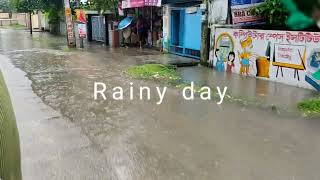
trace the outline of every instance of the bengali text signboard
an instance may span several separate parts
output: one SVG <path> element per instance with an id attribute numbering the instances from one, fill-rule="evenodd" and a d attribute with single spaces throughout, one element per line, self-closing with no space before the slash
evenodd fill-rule
<path id="1" fill-rule="evenodd" d="M 263 78 L 267 80 L 279 82 L 296 86 L 319 90 L 320 92 L 320 32 L 287 31 L 265 30 L 242 29 L 216 28 L 212 50 L 210 53 L 210 59 L 217 71 L 228 73 L 237 73 L 245 76 L 249 76 Z"/>
<path id="2" fill-rule="evenodd" d="M 252 14 L 252 8 L 253 8 L 263 3 L 263 0 L 232 0 L 231 3 L 231 8 L 232 18 L 233 24 L 254 24 L 263 22 L 263 17 L 256 16 Z"/>

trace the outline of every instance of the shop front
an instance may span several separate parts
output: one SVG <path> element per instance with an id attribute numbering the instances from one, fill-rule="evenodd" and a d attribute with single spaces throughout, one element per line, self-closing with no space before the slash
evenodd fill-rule
<path id="1" fill-rule="evenodd" d="M 120 24 L 123 24 L 123 27 L 119 27 L 120 30 L 122 30 L 123 39 L 123 43 L 128 46 L 133 46 L 141 44 L 141 46 L 154 47 L 162 47 L 162 15 L 161 0 L 125 0 L 121 2 L 122 15 L 124 16 L 120 22 Z M 128 21 L 128 18 L 132 18 L 132 20 Z M 123 22 L 128 22 L 127 25 Z"/>

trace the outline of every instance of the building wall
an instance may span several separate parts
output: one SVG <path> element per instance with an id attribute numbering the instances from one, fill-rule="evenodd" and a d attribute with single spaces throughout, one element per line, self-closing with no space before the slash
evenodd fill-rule
<path id="1" fill-rule="evenodd" d="M 26 24 L 25 14 L 23 13 L 13 13 L 11 17 L 11 19 L 9 13 L 0 13 L 0 26 L 8 26 L 12 24 L 17 24 L 17 23 L 21 25 L 25 25 L 26 26 L 27 22 Z"/>
<path id="2" fill-rule="evenodd" d="M 34 14 L 33 16 L 32 14 L 32 27 L 35 29 L 40 29 L 39 15 L 38 14 Z"/>
<path id="3" fill-rule="evenodd" d="M 67 34 L 66 29 L 66 23 L 61 21 L 60 24 L 60 35 L 64 35 L 65 36 Z"/>
<path id="4" fill-rule="evenodd" d="M 170 39 L 170 31 L 171 17 L 170 19 L 171 15 L 171 12 L 170 5 L 166 5 L 164 6 L 163 7 L 163 48 L 165 52 L 168 52 L 169 51 Z"/>
<path id="5" fill-rule="evenodd" d="M 201 46 L 201 11 L 197 8 L 195 9 L 197 9 L 195 13 L 190 14 L 186 13 L 184 18 L 185 23 L 184 24 L 184 34 L 183 40 L 185 48 L 197 50 L 200 50 Z M 189 36 L 192 35 L 192 37 Z"/>
<path id="6" fill-rule="evenodd" d="M 10 14 L 8 13 L 0 13 L 0 19 L 9 19 L 10 18 Z"/>
<path id="7" fill-rule="evenodd" d="M 14 19 L 18 21 L 16 22 L 20 25 L 22 25 L 27 26 L 28 22 L 27 21 L 28 17 L 26 13 L 13 13 L 12 15 L 12 19 Z"/>
<path id="8" fill-rule="evenodd" d="M 18 22 L 16 20 L 10 19 L 0 19 L 0 26 L 9 26 L 13 24 L 16 24 Z"/>
<path id="9" fill-rule="evenodd" d="M 245 76 L 250 76 L 260 78 L 267 80 L 305 88 L 314 89 L 320 91 L 320 49 L 319 45 L 320 41 L 320 32 L 303 32 L 264 30 L 217 28 L 215 32 L 215 36 L 210 57 L 216 70 L 222 73 L 236 73 Z M 231 54 L 234 53 L 235 57 L 234 62 Z"/>
<path id="10" fill-rule="evenodd" d="M 199 59 L 200 55 L 201 41 L 201 11 L 199 6 L 185 7 L 174 7 L 169 5 L 165 5 L 163 11 L 164 11 L 163 16 L 163 37 L 164 35 L 163 41 L 164 51 L 180 55 L 194 58 Z"/>

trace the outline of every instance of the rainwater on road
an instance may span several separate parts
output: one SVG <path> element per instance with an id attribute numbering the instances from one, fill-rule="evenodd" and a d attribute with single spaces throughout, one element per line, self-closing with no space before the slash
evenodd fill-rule
<path id="1" fill-rule="evenodd" d="M 174 88 L 169 88 L 163 103 L 156 106 L 157 97 L 152 95 L 150 101 L 140 99 L 116 101 L 111 98 L 104 100 L 100 99 L 95 101 L 93 97 L 93 82 L 104 82 L 109 89 L 119 85 L 124 88 L 125 93 L 129 91 L 129 85 L 132 81 L 135 89 L 139 86 L 160 86 L 155 82 L 135 80 L 128 77 L 122 72 L 131 65 L 162 62 L 181 57 L 160 54 L 156 51 L 119 48 L 113 49 L 96 44 L 87 44 L 84 50 L 66 50 L 64 37 L 56 37 L 43 33 L 35 33 L 32 37 L 25 31 L 6 30 L 0 29 L 0 66 L 5 76 L 12 97 L 21 138 L 23 171 L 24 179 L 113 179 L 117 180 L 182 179 L 253 180 L 320 180 L 320 121 L 316 119 L 308 119 L 297 116 L 282 115 L 271 110 L 258 107 L 245 106 L 241 104 L 226 102 L 219 106 L 213 101 L 203 101 L 198 98 L 193 101 L 187 101 L 182 98 L 180 91 Z M 297 102 L 304 98 L 318 95 L 315 91 L 302 89 L 279 84 L 232 75 L 228 81 L 222 81 L 224 75 L 217 74 L 210 69 L 202 67 L 185 67 L 178 69 L 185 81 L 195 81 L 202 85 L 211 84 L 229 86 L 232 94 L 244 96 L 255 96 L 267 105 L 276 102 L 294 109 Z M 111 91 L 107 91 L 107 97 L 112 97 Z"/>

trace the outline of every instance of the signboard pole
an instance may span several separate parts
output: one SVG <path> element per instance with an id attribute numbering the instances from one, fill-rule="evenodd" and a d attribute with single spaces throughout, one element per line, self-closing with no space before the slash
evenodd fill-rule
<path id="1" fill-rule="evenodd" d="M 82 23 L 79 23 L 78 26 L 78 30 L 80 42 L 80 48 L 84 48 L 84 38 L 86 38 L 87 34 L 86 29 L 86 25 Z"/>
<path id="2" fill-rule="evenodd" d="M 74 33 L 74 27 L 72 19 L 72 15 L 70 5 L 70 1 L 68 0 L 64 0 L 65 10 L 66 27 L 67 37 L 68 47 L 76 47 L 76 43 Z"/>
<path id="3" fill-rule="evenodd" d="M 80 38 L 80 48 L 84 48 L 84 42 L 83 38 Z"/>

